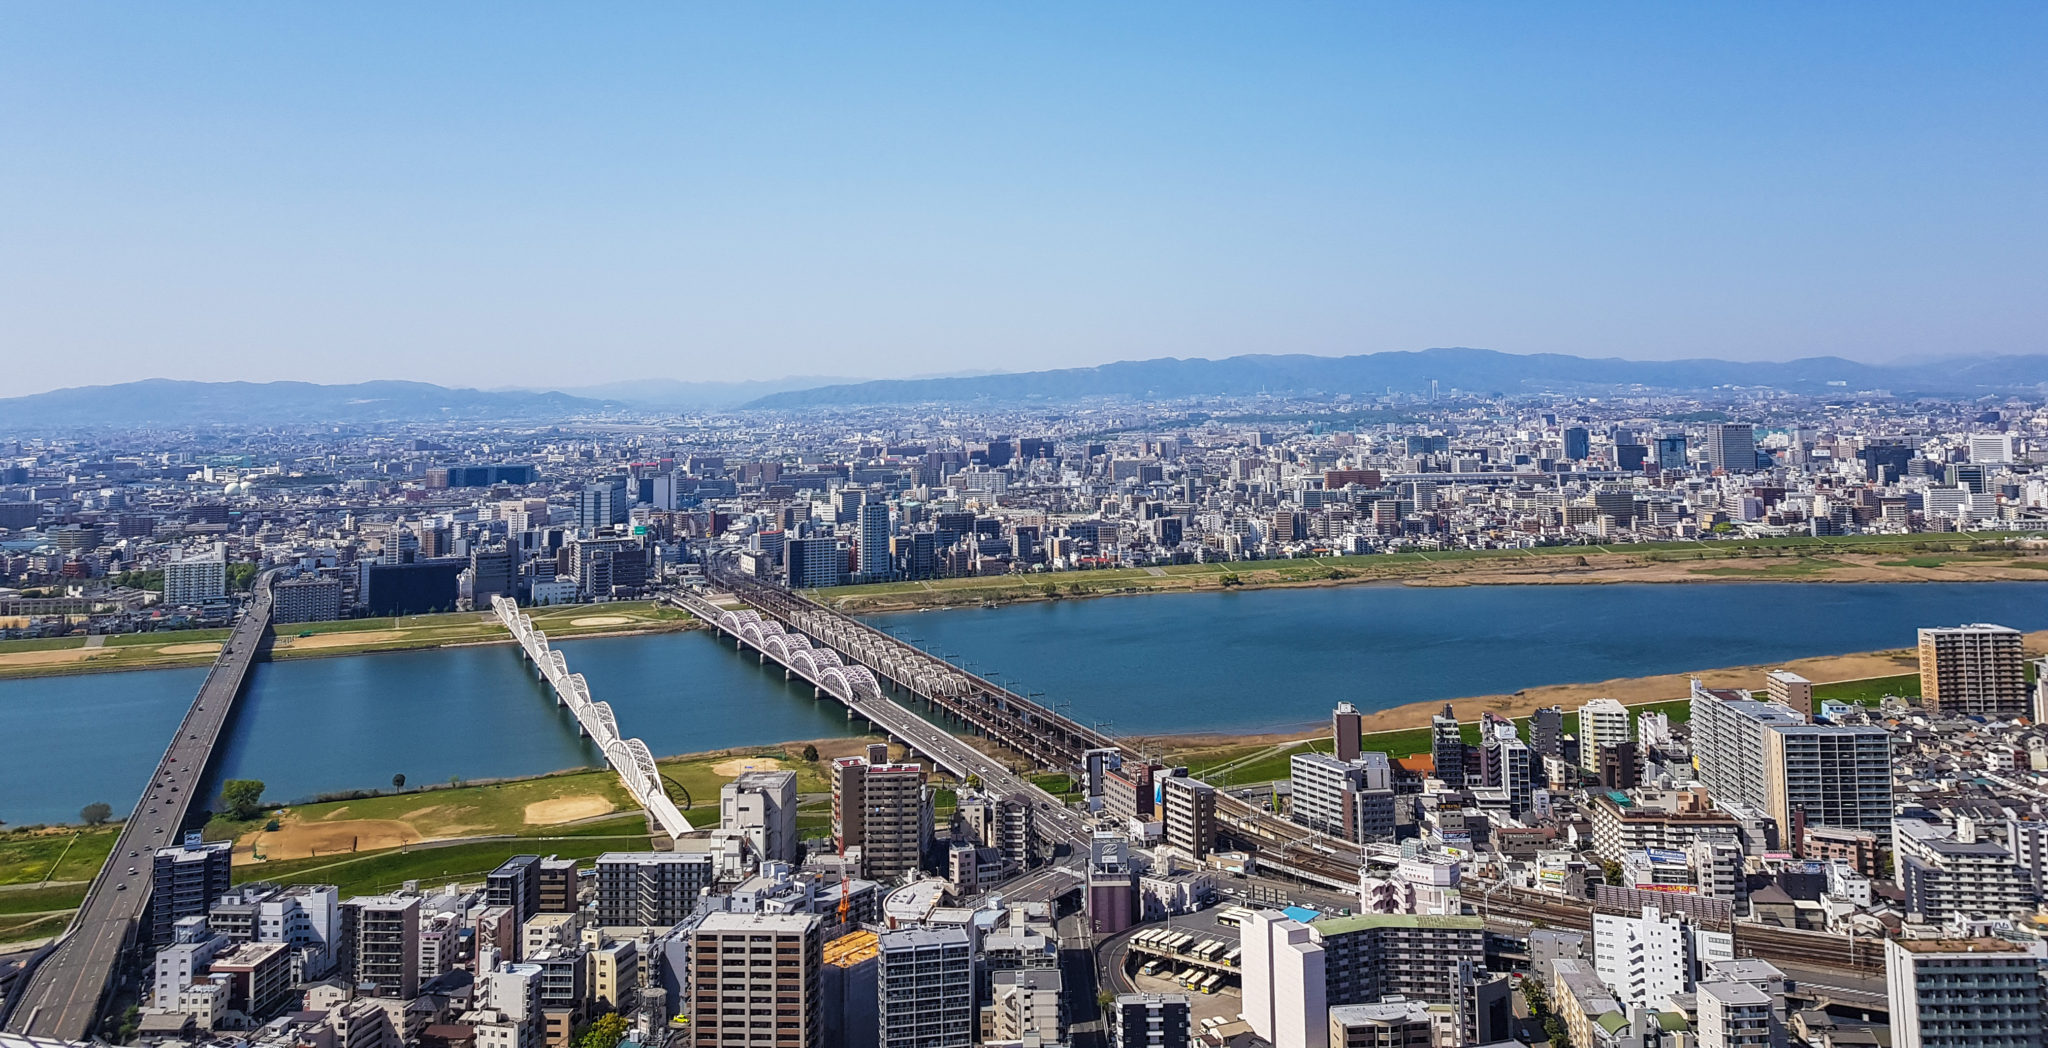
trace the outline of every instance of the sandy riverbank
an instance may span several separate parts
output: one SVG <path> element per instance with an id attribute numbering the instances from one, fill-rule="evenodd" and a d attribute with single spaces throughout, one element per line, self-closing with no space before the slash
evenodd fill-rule
<path id="1" fill-rule="evenodd" d="M 1892 649 L 1732 667 L 1707 667 L 1675 673 L 1593 682 L 1538 686 L 1507 694 L 1472 696 L 1451 700 L 1460 721 L 1474 721 L 1487 711 L 1517 719 L 1554 704 L 1571 711 L 1595 698 L 1610 697 L 1630 706 L 1682 700 L 1690 694 L 1690 680 L 1696 676 L 1712 687 L 1763 689 L 1765 672 L 1786 668 L 1821 684 L 1909 674 L 1918 671 L 1917 653 L 1912 649 Z M 1260 733 L 1194 733 L 1147 737 L 1161 745 L 1181 751 L 1226 746 L 1271 745 L 1327 736 L 1327 727 L 1304 730 Z M 1427 727 L 1444 703 L 1430 700 L 1367 713 L 1361 722 L 1367 733 Z M 2025 644 L 2029 656 L 2048 654 L 2048 630 L 2026 633 Z"/>

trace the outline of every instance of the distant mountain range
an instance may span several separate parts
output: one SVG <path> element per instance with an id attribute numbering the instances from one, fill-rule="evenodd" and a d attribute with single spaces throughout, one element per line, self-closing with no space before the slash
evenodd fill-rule
<path id="1" fill-rule="evenodd" d="M 1920 364 L 1872 365 L 1830 356 L 1779 363 L 1738 362 L 1712 359 L 1643 361 L 1550 354 L 1518 355 L 1480 349 L 1440 348 L 1342 357 L 1295 355 L 1245 355 L 1216 360 L 1167 358 L 1077 368 L 972 377 L 873 381 L 782 392 L 755 399 L 747 407 L 774 409 L 931 402 L 1071 400 L 1094 396 L 1176 397 L 1270 393 L 1382 394 L 1388 390 L 1425 393 L 1434 380 L 1440 389 L 1495 393 L 1525 393 L 1642 387 L 1680 391 L 1735 385 L 1771 387 L 1799 392 L 1887 390 L 1891 392 L 1955 395 L 2014 391 L 2048 383 L 2048 355 L 1955 358 Z"/>
<path id="2" fill-rule="evenodd" d="M 516 418 L 542 420 L 616 407 L 617 403 L 554 392 L 488 392 L 403 381 L 375 381 L 342 385 L 325 385 L 303 382 L 206 382 L 151 379 L 113 385 L 76 387 L 0 400 L 0 429 L 18 432 L 34 428 L 109 425 L 164 425 L 414 421 L 442 418 Z"/>
<path id="3" fill-rule="evenodd" d="M 1762 386 L 1808 393 L 1886 391 L 1898 395 L 1975 395 L 2035 390 L 2048 384 L 2048 355 L 1962 357 L 1922 363 L 1877 366 L 1829 356 L 1769 364 L 1718 360 L 1636 361 L 1552 354 L 1524 355 L 1458 348 L 1339 357 L 1248 355 L 1217 360 L 1165 358 L 1050 371 L 850 382 L 820 377 L 722 383 L 650 379 L 555 391 L 454 389 L 421 382 L 378 381 L 333 386 L 302 382 L 205 382 L 152 379 L 113 385 L 77 387 L 0 400 L 0 431 L 16 433 L 62 427 L 505 419 L 541 422 L 594 412 L 644 410 L 794 409 L 935 402 L 1049 403 L 1101 396 L 1175 398 L 1210 395 L 1426 393 L 1434 380 L 1439 389 L 1486 393 L 1591 392 L 1639 387 L 1691 392 L 1726 386 Z"/>

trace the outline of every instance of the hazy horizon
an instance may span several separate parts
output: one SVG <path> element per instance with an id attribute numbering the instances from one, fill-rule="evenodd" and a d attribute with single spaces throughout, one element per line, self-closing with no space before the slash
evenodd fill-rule
<path id="1" fill-rule="evenodd" d="M 112 3 L 10 9 L 0 52 L 0 397 L 147 377 L 342 382 L 391 378 L 479 388 L 576 388 L 648 378 L 732 382 L 814 375 L 876 378 L 1093 366 L 1120 360 L 1300 353 L 1327 357 L 1448 346 L 1628 359 L 1845 357 L 1870 362 L 2040 351 L 2048 223 L 2046 115 L 2048 8 L 2015 4 L 1936 9 L 1907 5 L 1266 8 L 1208 5 L 743 9 L 416 7 L 179 9 Z"/>

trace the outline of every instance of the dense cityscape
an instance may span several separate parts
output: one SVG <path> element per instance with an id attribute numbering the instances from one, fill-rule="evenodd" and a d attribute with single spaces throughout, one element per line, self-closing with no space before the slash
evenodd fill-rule
<path id="1" fill-rule="evenodd" d="M 1038 413 L 936 409 L 475 423 L 132 430 L 10 439 L 0 460 L 1 615 L 14 648 L 89 657 L 114 642 L 214 661 L 230 705 L 251 658 L 336 630 L 452 619 L 513 641 L 642 810 L 644 844 L 569 858 L 504 842 L 487 877 L 409 880 L 361 895 L 316 875 L 269 879 L 256 849 L 289 810 L 195 773 L 215 735 L 180 769 L 174 749 L 145 796 L 153 829 L 131 814 L 79 912 L 148 899 L 100 960 L 72 935 L 25 944 L 6 970 L 10 1029 L 35 1039 L 316 1048 L 644 1045 L 1479 1045 L 1676 1046 L 2018 1043 L 2041 1028 L 2045 950 L 2034 915 L 2048 895 L 2048 746 L 2026 633 L 1999 624 L 1930 622 L 1912 639 L 1912 675 L 1819 683 L 1787 668 L 1630 706 L 1611 698 L 1463 718 L 1447 704 L 1422 733 L 1364 730 L 1362 708 L 1340 697 L 1324 733 L 1280 747 L 1271 779 L 1161 759 L 1155 739 L 1119 738 L 834 610 L 836 601 L 924 587 L 1018 580 L 981 601 L 1062 598 L 1062 583 L 1210 564 L 1243 587 L 1263 564 L 1321 563 L 1358 574 L 1414 554 L 1694 553 L 1710 564 L 1848 557 L 1876 541 L 1897 566 L 1939 567 L 1929 548 L 2023 568 L 2048 551 L 2043 407 L 2025 399 L 1898 402 L 1789 397 L 1486 398 L 1438 390 L 1421 397 L 1092 404 Z M 660 608 L 840 702 L 873 733 L 840 755 L 726 770 L 713 815 L 699 812 L 545 632 L 555 624 L 645 621 L 597 611 Z M 824 788 L 801 821 L 800 773 Z M 105 987 L 58 1001 L 62 979 Z"/>

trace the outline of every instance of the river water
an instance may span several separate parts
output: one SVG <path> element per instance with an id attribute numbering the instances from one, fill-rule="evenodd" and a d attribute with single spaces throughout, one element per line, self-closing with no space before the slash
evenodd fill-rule
<path id="1" fill-rule="evenodd" d="M 874 616 L 872 622 L 1067 708 L 1079 719 L 1123 732 L 1268 730 L 1319 722 L 1338 699 L 1370 709 L 1560 684 L 1912 645 L 1915 627 L 1987 620 L 2027 630 L 2048 628 L 2048 583 L 1898 584 L 1702 583 L 1678 585 L 1415 587 L 1379 586 L 1142 596 Z M 530 774 L 602 763 L 509 644 L 259 664 L 214 776 L 262 779 L 276 802 L 347 789 L 388 788 L 395 773 L 414 783 Z M 133 801 L 205 672 L 191 669 L 0 681 L 0 821 L 71 821 L 86 802 L 105 801 L 122 813 Z M 622 730 L 666 755 L 847 733 L 843 710 L 702 632 L 564 641 L 568 661 L 616 711 Z"/>

